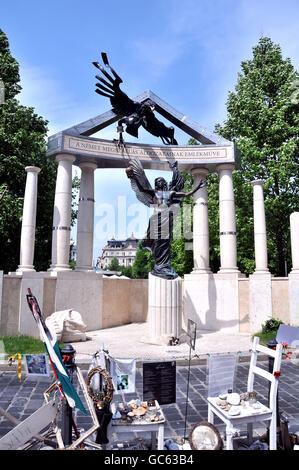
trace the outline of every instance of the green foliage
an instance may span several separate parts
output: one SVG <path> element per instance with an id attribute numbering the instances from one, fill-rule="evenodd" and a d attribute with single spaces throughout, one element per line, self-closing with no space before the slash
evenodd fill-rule
<path id="1" fill-rule="evenodd" d="M 278 329 L 281 324 L 284 322 L 278 319 L 272 318 L 268 320 L 262 325 L 262 333 L 265 334 L 273 332 L 277 332 Z"/>
<path id="2" fill-rule="evenodd" d="M 136 279 L 144 279 L 148 278 L 148 276 L 149 272 L 153 269 L 154 265 L 154 260 L 149 251 L 142 248 L 141 247 L 139 242 L 138 250 L 137 250 L 133 266 L 132 267 L 132 277 Z"/>
<path id="3" fill-rule="evenodd" d="M 26 177 L 25 166 L 38 166 L 41 170 L 38 179 L 38 188 L 35 255 L 34 265 L 37 270 L 45 270 L 49 267 L 51 255 L 51 245 L 53 208 L 56 174 L 56 162 L 46 158 L 46 144 L 47 122 L 35 113 L 33 108 L 20 105 L 14 96 L 21 91 L 18 64 L 9 52 L 9 45 L 5 34 L 0 29 L 0 76 L 5 86 L 5 103 L 0 106 L 0 188 L 7 187 L 8 191 L 0 203 L 0 268 L 6 272 L 15 270 L 19 263 L 19 254 L 23 198 L 25 189 Z"/>
<path id="4" fill-rule="evenodd" d="M 298 133 L 299 129 L 299 103 L 293 99 L 294 83 L 298 83 L 298 73 L 293 67 L 289 59 L 283 59 L 280 46 L 265 37 L 260 39 L 258 44 L 253 49 L 253 59 L 242 62 L 235 92 L 229 92 L 227 104 L 227 119 L 223 125 L 216 124 L 215 131 L 229 140 L 236 142 L 241 154 L 240 167 L 234 173 L 234 180 L 238 242 L 238 259 L 240 270 L 248 274 L 254 269 L 254 247 L 251 180 L 260 179 L 265 180 L 264 189 L 269 261 L 269 268 L 273 274 L 284 276 L 284 263 L 286 256 L 290 267 L 289 224 L 290 214 L 299 209 L 298 187 L 299 179 L 298 173 L 299 153 Z"/>
<path id="5" fill-rule="evenodd" d="M 23 354 L 36 354 L 40 353 L 44 354 L 46 353 L 44 343 L 39 339 L 21 335 L 22 336 L 9 336 L 5 337 L 0 335 L 0 343 L 2 346 L 0 352 L 4 354 L 11 355 L 18 353 Z"/>
<path id="6" fill-rule="evenodd" d="M 120 270 L 122 275 L 127 277 L 132 278 L 133 276 L 132 270 L 132 266 L 120 266 L 119 269 Z"/>
<path id="7" fill-rule="evenodd" d="M 113 257 L 110 264 L 107 269 L 113 271 L 119 271 L 120 269 L 119 261 L 118 261 L 117 257 Z"/>

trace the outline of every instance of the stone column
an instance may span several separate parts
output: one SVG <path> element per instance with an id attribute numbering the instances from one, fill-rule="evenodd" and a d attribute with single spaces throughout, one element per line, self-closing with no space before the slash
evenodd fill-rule
<path id="1" fill-rule="evenodd" d="M 52 244 L 52 263 L 49 271 L 59 271 L 70 270 L 69 261 L 70 243 L 71 221 L 72 188 L 72 163 L 76 160 L 74 156 L 67 154 L 61 154 L 56 157 L 58 164 L 54 205 Z"/>
<path id="2" fill-rule="evenodd" d="M 77 248 L 76 271 L 92 271 L 93 269 L 92 263 L 93 259 L 93 247 L 94 225 L 94 172 L 97 167 L 96 163 L 85 162 L 78 165 L 81 169 L 81 179 L 80 188 L 77 233 Z"/>
<path id="3" fill-rule="evenodd" d="M 291 245 L 292 261 L 292 269 L 288 276 L 289 284 L 289 300 L 290 322 L 291 325 L 296 326 L 299 324 L 299 212 L 293 212 L 290 216 Z"/>
<path id="4" fill-rule="evenodd" d="M 195 192 L 193 198 L 194 198 L 193 219 L 193 247 L 194 267 L 192 273 L 211 273 L 209 265 L 209 234 L 208 211 L 208 207 L 207 188 L 204 186 Z M 190 173 L 194 176 L 194 187 L 198 184 L 200 180 L 206 181 L 206 175 L 208 174 L 208 170 L 204 168 L 193 168 Z"/>
<path id="5" fill-rule="evenodd" d="M 221 164 L 216 167 L 219 172 L 219 214 L 220 236 L 220 256 L 221 264 L 219 273 L 235 273 L 239 272 L 237 266 L 236 228 L 235 208 L 234 197 L 232 172 L 234 168 L 234 164 Z"/>
<path id="6" fill-rule="evenodd" d="M 255 256 L 255 274 L 261 274 L 269 272 L 268 265 L 267 248 L 266 227 L 266 223 L 264 205 L 264 201 L 263 188 L 264 180 L 255 180 L 250 183 L 253 185 L 253 199 L 254 221 L 254 234 Z"/>
<path id="7" fill-rule="evenodd" d="M 291 273 L 294 274 L 299 274 L 299 212 L 293 212 L 290 216 L 290 222 L 291 240 L 291 244 L 292 264 L 292 269 Z"/>
<path id="8" fill-rule="evenodd" d="M 35 234 L 36 219 L 37 199 L 38 173 L 40 172 L 40 168 L 32 166 L 28 166 L 24 169 L 27 173 L 23 207 L 23 212 L 20 247 L 20 264 L 18 267 L 17 272 L 30 271 L 35 271 L 33 264 L 34 256 Z"/>

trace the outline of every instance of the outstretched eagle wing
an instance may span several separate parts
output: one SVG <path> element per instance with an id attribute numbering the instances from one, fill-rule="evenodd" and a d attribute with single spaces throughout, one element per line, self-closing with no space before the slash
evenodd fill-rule
<path id="1" fill-rule="evenodd" d="M 129 160 L 129 166 L 131 170 L 132 168 L 133 175 L 130 179 L 131 183 L 131 186 L 135 193 L 138 200 L 144 204 L 149 207 L 153 204 L 153 196 L 147 192 L 140 190 L 139 186 L 144 189 L 154 191 L 150 184 L 142 166 L 139 160 L 135 159 Z M 138 187 L 137 180 L 139 184 Z"/>
<path id="2" fill-rule="evenodd" d="M 144 115 L 142 125 L 148 132 L 157 137 L 161 138 L 164 144 L 171 145 L 178 145 L 177 141 L 174 138 L 174 127 L 167 127 L 164 123 L 157 119 L 154 113 L 150 108 L 150 104 L 145 103 L 144 110 Z M 151 103 L 151 101 L 148 102 Z"/>
<path id="3" fill-rule="evenodd" d="M 108 61 L 107 54 L 102 52 L 101 54 L 103 61 L 104 65 L 110 70 L 111 74 L 108 73 L 102 65 L 98 62 L 93 62 L 93 65 L 100 70 L 103 75 L 107 80 L 99 75 L 96 75 L 96 77 L 99 81 L 96 85 L 97 89 L 95 91 L 101 95 L 109 98 L 113 108 L 113 112 L 118 115 L 127 116 L 133 114 L 140 107 L 139 103 L 135 102 L 131 99 L 121 90 L 119 85 L 123 82 L 119 76 L 110 65 Z"/>

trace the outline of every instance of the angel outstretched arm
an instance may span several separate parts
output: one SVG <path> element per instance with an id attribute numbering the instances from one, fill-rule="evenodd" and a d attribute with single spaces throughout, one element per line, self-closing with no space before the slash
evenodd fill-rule
<path id="1" fill-rule="evenodd" d="M 207 184 L 207 182 L 202 180 L 201 179 L 197 186 L 193 188 L 194 189 L 186 193 L 185 192 L 181 192 L 173 191 L 172 197 L 176 197 L 180 198 L 187 197 L 193 195 L 196 191 L 202 187 L 206 186 Z"/>

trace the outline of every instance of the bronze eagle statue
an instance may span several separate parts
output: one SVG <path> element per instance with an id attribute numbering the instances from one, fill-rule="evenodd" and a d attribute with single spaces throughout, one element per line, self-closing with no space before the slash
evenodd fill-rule
<path id="1" fill-rule="evenodd" d="M 131 99 L 120 89 L 120 85 L 123 81 L 110 65 L 106 53 L 102 52 L 101 54 L 103 62 L 106 67 L 112 73 L 108 73 L 102 65 L 98 62 L 93 62 L 93 65 L 100 70 L 102 74 L 106 79 L 98 75 L 95 76 L 99 81 L 96 85 L 96 92 L 101 95 L 109 98 L 112 105 L 112 111 L 118 116 L 122 118 L 118 121 L 119 145 L 124 144 L 122 134 L 124 132 L 123 125 L 127 125 L 125 131 L 138 139 L 138 130 L 141 125 L 146 130 L 151 134 L 162 139 L 162 142 L 166 145 L 179 145 L 174 137 L 174 127 L 168 127 L 162 122 L 157 119 L 154 113 L 155 103 L 149 99 L 143 103 L 137 102 Z"/>

